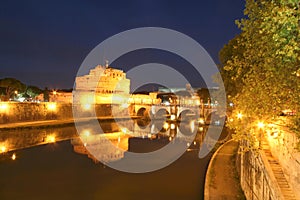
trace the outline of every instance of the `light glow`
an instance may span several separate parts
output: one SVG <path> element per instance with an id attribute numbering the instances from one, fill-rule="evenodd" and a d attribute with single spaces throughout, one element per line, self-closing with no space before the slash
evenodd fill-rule
<path id="1" fill-rule="evenodd" d="M 16 160 L 16 154 L 14 152 L 11 158 L 12 160 Z"/>
<path id="2" fill-rule="evenodd" d="M 121 133 L 122 131 L 125 135 L 127 133 L 128 129 L 123 127 L 122 129 L 121 127 Z"/>
<path id="3" fill-rule="evenodd" d="M 260 122 L 257 123 L 258 128 L 261 128 L 259 129 L 264 128 L 265 124 L 264 123 L 260 121 Z"/>
<path id="4" fill-rule="evenodd" d="M 4 145 L 2 146 L 1 146 L 0 150 L 1 148 L 1 153 L 3 153 L 7 151 L 6 145 L 5 147 Z"/>
<path id="5" fill-rule="evenodd" d="M 172 130 L 176 128 L 175 124 L 171 124 L 170 127 Z"/>
<path id="6" fill-rule="evenodd" d="M 56 139 L 54 135 L 48 135 L 46 139 L 46 142 L 49 143 L 55 143 L 56 141 Z"/>
<path id="7" fill-rule="evenodd" d="M 238 119 L 242 119 L 243 115 L 242 113 L 238 113 L 237 116 Z"/>
<path id="8" fill-rule="evenodd" d="M 56 111 L 57 107 L 56 103 L 54 102 L 49 103 L 47 105 L 47 109 L 50 111 Z"/>
<path id="9" fill-rule="evenodd" d="M 176 116 L 175 115 L 171 115 L 170 118 L 170 120 L 175 120 L 176 118 Z"/>
<path id="10" fill-rule="evenodd" d="M 8 103 L 0 103 L 0 112 L 6 112 L 7 111 L 9 107 Z"/>
<path id="11" fill-rule="evenodd" d="M 83 132 L 86 137 L 90 136 L 90 131 L 88 130 L 86 130 Z"/>
<path id="12" fill-rule="evenodd" d="M 196 122 L 192 121 L 190 123 L 191 132 L 194 132 L 195 128 L 195 123 Z"/>
<path id="13" fill-rule="evenodd" d="M 201 118 L 197 121 L 201 124 L 204 124 L 205 123 L 204 118 Z"/>
<path id="14" fill-rule="evenodd" d="M 166 121 L 163 126 L 163 127 L 166 131 L 169 127 L 169 125 Z"/>
<path id="15" fill-rule="evenodd" d="M 91 108 L 91 104 L 85 104 L 82 106 L 84 110 L 90 110 Z"/>

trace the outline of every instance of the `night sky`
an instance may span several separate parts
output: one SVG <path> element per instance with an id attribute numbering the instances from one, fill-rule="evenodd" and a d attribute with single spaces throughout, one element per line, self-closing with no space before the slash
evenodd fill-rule
<path id="1" fill-rule="evenodd" d="M 83 60 L 92 49 L 101 42 L 109 37 L 122 31 L 134 28 L 151 26 L 169 28 L 183 33 L 193 38 L 201 44 L 218 64 L 218 51 L 231 39 L 240 32 L 234 21 L 243 17 L 244 1 L 239 0 L 175 1 L 165 1 L 159 0 L 145 1 L 139 0 L 129 1 L 91 1 L 80 0 L 68 1 L 30 1 L 6 1 L 2 0 L 0 8 L 0 22 L 1 26 L 0 37 L 0 78 L 9 77 L 14 77 L 27 84 L 35 85 L 42 88 L 47 87 L 51 89 L 64 88 L 72 88 L 77 71 Z M 126 70 L 131 63 L 123 61 L 122 66 L 112 66 Z M 140 62 L 147 62 L 147 59 L 143 58 Z M 192 83 L 197 86 L 197 80 Z"/>

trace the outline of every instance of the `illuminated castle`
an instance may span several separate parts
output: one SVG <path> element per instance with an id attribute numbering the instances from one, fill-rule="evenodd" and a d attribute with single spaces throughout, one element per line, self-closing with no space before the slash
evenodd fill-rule
<path id="1" fill-rule="evenodd" d="M 109 67 L 107 63 L 106 66 L 97 65 L 95 68 L 90 70 L 89 74 L 82 76 L 76 77 L 76 90 L 81 91 L 92 91 L 97 93 L 106 94 L 113 94 L 111 93 L 120 94 L 129 94 L 130 86 L 130 80 L 126 78 L 126 72 L 125 74 L 122 70 L 116 69 Z"/>
<path id="2" fill-rule="evenodd" d="M 105 66 L 98 65 L 95 68 L 90 70 L 89 74 L 81 76 L 76 77 L 75 86 L 76 84 L 75 91 L 73 91 L 74 97 L 74 102 L 79 103 L 83 105 L 95 104 L 121 104 L 125 102 L 129 96 L 130 86 L 130 80 L 126 78 L 126 73 L 121 70 L 112 68 L 107 65 Z"/>

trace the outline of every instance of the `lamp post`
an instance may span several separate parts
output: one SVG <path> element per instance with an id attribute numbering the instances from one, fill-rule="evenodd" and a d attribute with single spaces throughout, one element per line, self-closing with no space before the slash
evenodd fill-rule
<path id="1" fill-rule="evenodd" d="M 262 121 L 259 121 L 257 124 L 258 129 L 259 127 L 259 149 L 261 149 L 262 145 L 263 130 L 263 129 L 265 125 Z"/>

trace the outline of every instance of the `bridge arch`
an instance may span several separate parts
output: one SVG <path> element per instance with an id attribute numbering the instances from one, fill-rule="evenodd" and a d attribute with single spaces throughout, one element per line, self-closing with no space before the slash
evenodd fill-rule
<path id="1" fill-rule="evenodd" d="M 157 112 L 156 112 L 154 117 L 156 118 L 154 119 L 166 119 L 170 117 L 170 114 L 168 110 L 164 108 L 159 109 Z"/>
<path id="2" fill-rule="evenodd" d="M 178 120 L 181 121 L 186 121 L 197 120 L 197 114 L 194 110 L 190 109 L 186 109 L 182 111 L 181 111 L 178 116 Z"/>
<path id="3" fill-rule="evenodd" d="M 140 107 L 137 112 L 137 116 L 144 118 L 150 118 L 149 114 L 149 110 L 148 109 L 144 107 Z"/>

